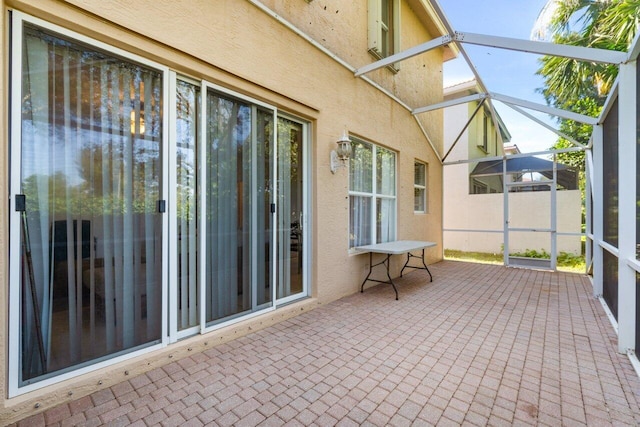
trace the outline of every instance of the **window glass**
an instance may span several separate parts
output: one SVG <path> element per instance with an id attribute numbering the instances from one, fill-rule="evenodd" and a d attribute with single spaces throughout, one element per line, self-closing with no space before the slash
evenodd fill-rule
<path id="1" fill-rule="evenodd" d="M 377 147 L 376 152 L 376 190 L 377 194 L 391 196 L 395 195 L 396 186 L 395 183 L 395 154 L 392 152 L 383 148 Z"/>
<path id="2" fill-rule="evenodd" d="M 422 213 L 426 212 L 427 201 L 426 192 L 426 164 L 416 161 L 414 164 L 414 211 L 418 213 Z"/>
<path id="3" fill-rule="evenodd" d="M 350 247 L 355 247 L 365 245 L 372 243 L 373 230 L 371 222 L 372 208 L 372 197 L 355 196 L 351 195 L 350 198 L 350 232 L 349 237 L 350 243 Z"/>
<path id="4" fill-rule="evenodd" d="M 357 140 L 353 140 L 352 147 L 352 153 L 350 159 L 350 191 L 371 193 L 373 188 L 373 183 L 372 179 L 373 173 L 373 145 Z"/>
<path id="5" fill-rule="evenodd" d="M 395 240 L 395 199 L 381 198 L 376 198 L 376 243 L 382 243 Z"/>
<path id="6" fill-rule="evenodd" d="M 352 154 L 350 162 L 350 220 L 349 247 L 351 248 L 368 244 L 385 242 L 395 240 L 396 220 L 396 155 L 393 151 L 356 139 L 352 137 Z"/>

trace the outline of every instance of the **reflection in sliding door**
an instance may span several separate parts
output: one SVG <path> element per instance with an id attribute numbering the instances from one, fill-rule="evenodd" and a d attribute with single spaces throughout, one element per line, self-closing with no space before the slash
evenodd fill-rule
<path id="1" fill-rule="evenodd" d="M 178 79 L 176 86 L 176 203 L 177 219 L 176 223 L 177 239 L 176 243 L 178 260 L 177 277 L 178 330 L 184 330 L 199 324 L 198 309 L 197 244 L 198 240 L 197 231 L 198 209 L 197 186 L 197 145 L 198 109 L 200 97 L 200 87 Z"/>
<path id="2" fill-rule="evenodd" d="M 269 265 L 270 255 L 269 170 L 270 157 L 268 141 L 273 132 L 273 113 L 260 110 L 254 105 L 208 90 L 206 97 L 206 204 L 205 209 L 206 221 L 206 277 L 202 279 L 206 290 L 206 322 L 215 322 L 262 308 L 271 301 Z"/>
<path id="3" fill-rule="evenodd" d="M 277 240 L 278 244 L 277 261 L 277 298 L 281 299 L 303 292 L 303 250 L 304 246 L 303 231 L 303 203 L 304 199 L 303 188 L 303 125 L 299 123 L 280 117 L 278 121 L 278 161 L 277 178 L 278 233 Z"/>
<path id="4" fill-rule="evenodd" d="M 157 208 L 162 188 L 162 73 L 158 71 L 103 53 L 34 26 L 25 25 L 22 58 L 21 142 L 21 189 L 26 204 L 19 220 L 21 231 L 21 246 L 14 246 L 13 257 L 20 257 L 20 271 L 11 273 L 21 277 L 20 303 L 21 361 L 20 384 L 24 385 L 93 361 L 161 340 L 162 264 L 162 218 Z"/>

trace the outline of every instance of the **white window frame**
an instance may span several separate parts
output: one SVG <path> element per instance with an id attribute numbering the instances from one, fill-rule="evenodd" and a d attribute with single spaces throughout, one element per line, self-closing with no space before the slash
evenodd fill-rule
<path id="1" fill-rule="evenodd" d="M 384 52 L 382 48 L 383 44 L 383 35 L 384 31 L 388 31 L 388 27 L 382 21 L 382 0 L 368 0 L 368 51 L 377 59 L 381 59 L 392 54 L 400 52 L 400 0 L 386 0 L 392 3 L 391 9 L 392 13 L 390 20 L 392 24 L 391 32 L 392 42 L 392 46 L 388 46 L 389 51 Z M 396 71 L 399 69 L 398 64 L 394 64 L 393 67 Z"/>
<path id="2" fill-rule="evenodd" d="M 416 166 L 422 166 L 424 169 L 424 183 L 420 183 L 416 181 L 416 177 L 414 173 L 414 213 L 419 214 L 426 214 L 428 211 L 428 194 L 427 190 L 428 180 L 428 167 L 427 163 L 420 161 L 416 159 L 414 162 L 414 171 Z M 423 192 L 423 204 L 422 209 L 416 209 L 415 202 L 415 191 L 417 190 Z"/>
<path id="3" fill-rule="evenodd" d="M 349 187 L 349 199 L 353 196 L 370 198 L 372 202 L 371 214 L 369 220 L 369 224 L 371 228 L 371 242 L 368 244 L 373 244 L 377 243 L 376 210 L 378 200 L 394 200 L 392 227 L 393 240 L 397 239 L 397 219 L 398 199 L 397 195 L 398 185 L 398 176 L 397 172 L 398 162 L 398 152 L 363 139 L 350 136 L 350 139 L 372 146 L 372 169 L 371 173 L 372 185 L 372 192 L 354 191 Z M 394 196 L 378 194 L 377 189 L 377 150 L 381 148 L 394 154 Z M 356 247 L 351 247 L 350 239 L 348 238 L 349 251 L 354 252 Z M 351 165 L 349 168 L 349 181 L 351 181 Z M 351 230 L 351 223 L 347 229 Z"/>

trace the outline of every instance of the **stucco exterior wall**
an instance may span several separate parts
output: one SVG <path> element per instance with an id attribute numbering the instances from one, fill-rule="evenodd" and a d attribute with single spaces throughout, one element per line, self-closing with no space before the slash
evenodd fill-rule
<path id="1" fill-rule="evenodd" d="M 442 167 L 416 120 L 407 109 L 362 79 L 354 78 L 353 73 L 248 1 L 228 0 L 209 1 L 139 0 L 110 0 L 27 1 L 1 0 L 4 17 L 0 25 L 3 49 L 0 77 L 2 146 L 0 190 L 8 196 L 8 175 L 7 90 L 10 85 L 8 70 L 8 10 L 19 10 L 111 45 L 163 64 L 180 74 L 214 83 L 273 105 L 282 111 L 308 121 L 311 129 L 311 257 L 309 261 L 312 297 L 265 315 L 246 320 L 208 334 L 195 336 L 163 349 L 9 399 L 5 381 L 1 382 L 0 424 L 21 418 L 69 399 L 74 399 L 175 359 L 256 330 L 357 291 L 368 267 L 368 256 L 348 254 L 348 170 L 340 169 L 333 175 L 329 167 L 330 152 L 345 128 L 352 134 L 397 151 L 397 238 L 435 241 L 438 247 L 427 251 L 427 262 L 431 263 L 442 259 Z M 356 68 L 372 61 L 366 49 L 366 2 L 282 1 L 263 2 Z M 387 89 L 416 106 L 441 100 L 441 51 L 435 50 L 405 63 L 397 75 L 385 68 L 371 76 Z M 0 361 L 5 373 L 8 368 L 7 352 L 8 306 L 8 214 L 0 209 L 0 335 Z M 418 215 L 413 212 L 414 163 L 416 159 L 428 163 L 428 213 Z M 431 36 L 403 1 L 403 44 L 416 44 Z M 429 139 L 436 145 L 442 145 L 442 113 L 430 113 L 425 126 Z M 393 274 L 399 274 L 400 259 L 393 262 Z"/>
<path id="2" fill-rule="evenodd" d="M 346 2 L 337 0 L 323 2 L 313 1 L 309 3 L 302 1 L 295 2 L 278 0 L 265 0 L 263 3 L 322 43 L 340 58 L 357 68 L 370 63 L 376 59 L 368 52 L 367 27 L 367 0 Z M 442 99 L 442 50 L 433 50 L 404 61 L 398 65 L 400 72 L 395 73 L 385 68 L 368 73 L 366 76 L 397 96 L 411 108 L 415 108 L 435 103 Z M 400 51 L 404 50 L 440 36 L 426 29 L 409 4 L 403 1 L 400 5 L 401 24 L 400 35 Z M 441 132 L 442 126 L 442 113 L 427 113 L 417 116 L 434 146 L 441 150 L 442 146 Z"/>

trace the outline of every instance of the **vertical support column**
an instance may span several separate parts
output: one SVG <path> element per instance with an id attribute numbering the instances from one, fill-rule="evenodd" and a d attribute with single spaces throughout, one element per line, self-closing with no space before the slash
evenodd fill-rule
<path id="1" fill-rule="evenodd" d="M 551 269 L 555 271 L 557 266 L 557 155 L 554 153 L 553 160 L 553 177 L 551 189 L 550 211 L 551 245 Z"/>
<path id="2" fill-rule="evenodd" d="M 503 261 L 505 266 L 509 266 L 509 198 L 507 182 L 507 160 L 505 156 L 503 159 L 503 218 L 504 218 L 503 222 L 504 226 L 503 231 Z"/>
<path id="3" fill-rule="evenodd" d="M 603 190 L 603 136 L 604 132 L 603 125 L 595 125 L 592 132 L 593 144 L 592 156 L 593 160 L 593 181 L 592 192 L 593 202 L 592 206 L 593 210 L 593 234 L 594 238 L 593 247 L 593 293 L 595 297 L 601 297 L 603 293 L 603 250 L 601 244 L 603 240 L 603 207 L 604 203 Z"/>
<path id="4" fill-rule="evenodd" d="M 593 207 L 592 203 L 593 191 L 592 185 L 593 173 L 593 156 L 591 150 L 585 150 L 585 181 L 586 179 L 585 188 L 585 262 L 585 274 L 589 274 L 590 269 L 593 268 L 593 234 L 594 236 L 593 227 L 592 215 Z M 591 239 L 591 244 L 588 243 Z"/>
<path id="5" fill-rule="evenodd" d="M 637 114 L 636 83 L 637 79 L 636 70 L 636 60 L 620 65 L 619 80 L 619 164 L 618 183 L 620 190 L 618 194 L 618 247 L 619 251 L 618 268 L 618 351 L 625 354 L 627 350 L 635 347 L 636 273 L 628 264 L 627 260 L 635 260 L 636 254 L 636 140 L 637 136 L 636 121 Z"/>

